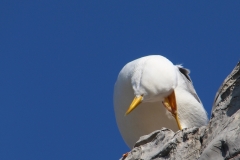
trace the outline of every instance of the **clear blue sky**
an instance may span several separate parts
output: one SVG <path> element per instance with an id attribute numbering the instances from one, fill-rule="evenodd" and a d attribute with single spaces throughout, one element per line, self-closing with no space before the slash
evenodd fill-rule
<path id="1" fill-rule="evenodd" d="M 67 1 L 58 0 L 48 1 L 21 1 L 1 0 L 0 5 L 0 160 L 44 160 L 119 159 L 121 155 L 129 150 L 120 136 L 115 120 L 113 108 L 113 87 L 119 71 L 129 61 L 149 54 L 162 54 L 176 64 L 182 64 L 191 70 L 191 76 L 196 90 L 206 109 L 210 113 L 216 91 L 226 77 L 237 63 L 240 56 L 240 1 L 183 1 L 82 1 L 77 0 Z"/>

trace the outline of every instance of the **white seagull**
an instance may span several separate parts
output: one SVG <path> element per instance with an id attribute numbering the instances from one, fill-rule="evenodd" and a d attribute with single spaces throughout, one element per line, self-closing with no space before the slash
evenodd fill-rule
<path id="1" fill-rule="evenodd" d="M 207 114 L 200 100 L 195 91 L 189 76 L 189 70 L 184 68 L 180 65 L 174 65 L 165 57 L 158 55 L 150 55 L 137 59 L 126 64 L 119 73 L 114 89 L 114 107 L 117 124 L 121 134 L 124 140 L 129 147 L 132 148 L 137 140 L 142 136 L 150 133 L 163 127 L 176 131 L 180 129 L 192 127 L 199 127 L 207 124 L 208 120 Z"/>

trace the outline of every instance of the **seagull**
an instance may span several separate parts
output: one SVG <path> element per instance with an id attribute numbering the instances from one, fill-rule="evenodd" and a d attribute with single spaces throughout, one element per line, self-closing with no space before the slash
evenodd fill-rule
<path id="1" fill-rule="evenodd" d="M 160 55 L 150 55 L 132 61 L 128 63 L 123 67 L 118 76 L 114 88 L 114 108 L 116 120 L 119 130 L 125 142 L 128 146 L 130 148 L 134 147 L 135 142 L 142 136 L 150 133 L 163 127 L 171 129 L 175 132 L 184 128 L 195 127 L 199 127 L 208 124 L 208 116 L 194 88 L 189 75 L 190 71 L 181 65 L 173 65 L 173 63 L 166 58 Z"/>

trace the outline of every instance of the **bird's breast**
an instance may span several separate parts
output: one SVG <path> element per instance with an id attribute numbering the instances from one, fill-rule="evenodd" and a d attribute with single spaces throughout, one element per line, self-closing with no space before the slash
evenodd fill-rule
<path id="1" fill-rule="evenodd" d="M 178 130 L 178 128 L 174 118 L 169 118 L 169 117 L 166 112 L 167 112 L 161 102 L 151 102 L 147 103 L 142 103 L 132 112 L 128 116 L 124 116 L 124 114 L 118 114 L 125 111 L 119 111 L 119 107 L 115 112 L 118 125 L 120 131 L 123 138 L 129 147 L 132 148 L 138 139 L 142 136 L 150 133 L 163 127 L 165 127 L 173 130 L 174 132 Z"/>

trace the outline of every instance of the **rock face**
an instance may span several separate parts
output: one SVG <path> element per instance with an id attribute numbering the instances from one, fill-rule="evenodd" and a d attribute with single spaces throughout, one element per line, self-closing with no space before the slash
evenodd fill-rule
<path id="1" fill-rule="evenodd" d="M 217 92 L 212 110 L 212 114 L 208 125 L 198 128 L 190 128 L 184 129 L 175 133 L 169 129 L 165 128 L 155 131 L 148 135 L 140 137 L 139 141 L 135 145 L 133 149 L 129 152 L 127 157 L 121 158 L 121 160 L 192 160 L 196 159 L 203 160 L 235 160 L 240 159 L 240 89 L 240 61 L 230 74 L 225 80 Z"/>

